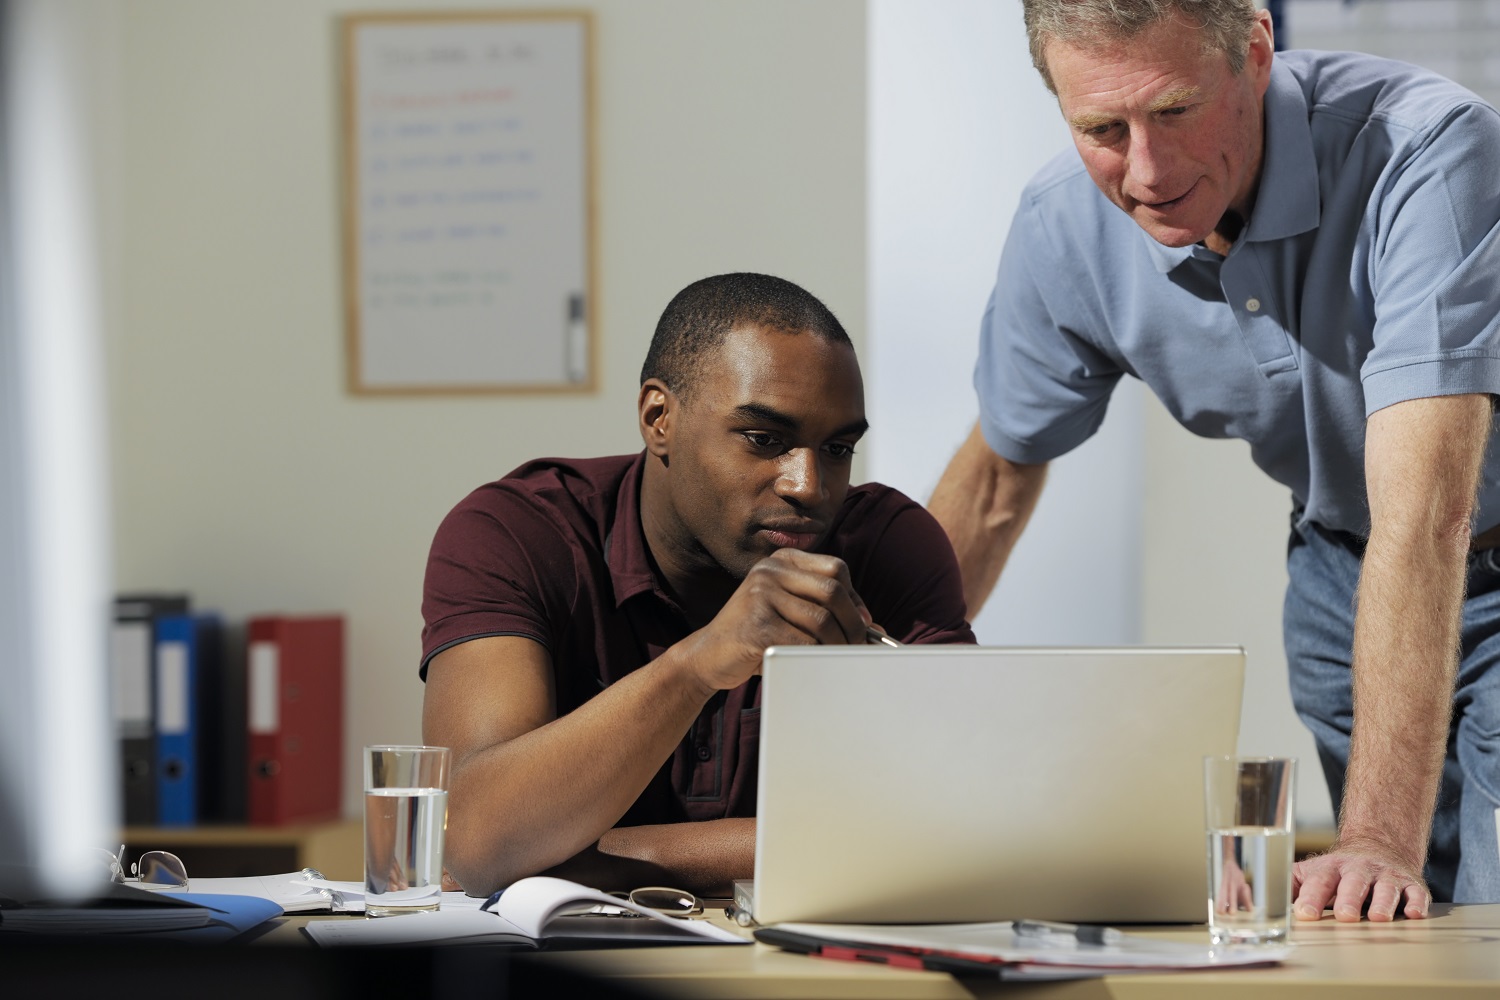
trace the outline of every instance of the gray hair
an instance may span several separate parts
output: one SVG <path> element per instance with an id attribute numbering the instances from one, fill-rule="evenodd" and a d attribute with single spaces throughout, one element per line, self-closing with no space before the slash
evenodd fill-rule
<path id="1" fill-rule="evenodd" d="M 1254 0 L 1023 0 L 1025 21 L 1033 63 L 1049 89 L 1055 93 L 1056 89 L 1045 60 L 1045 47 L 1051 40 L 1077 44 L 1093 44 L 1126 40 L 1155 24 L 1180 14 L 1201 28 L 1206 48 L 1226 53 L 1232 73 L 1238 74 L 1244 68 L 1256 12 Z"/>

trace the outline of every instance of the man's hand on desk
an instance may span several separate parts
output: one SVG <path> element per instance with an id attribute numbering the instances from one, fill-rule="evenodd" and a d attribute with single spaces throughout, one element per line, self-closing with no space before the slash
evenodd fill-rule
<path id="1" fill-rule="evenodd" d="M 1319 920 L 1327 907 L 1332 906 L 1334 918 L 1342 922 L 1358 922 L 1368 898 L 1368 917 L 1373 922 L 1391 921 L 1404 900 L 1402 912 L 1408 919 L 1426 918 L 1431 908 L 1431 895 L 1421 875 L 1420 866 L 1416 868 L 1379 845 L 1356 842 L 1351 844 L 1338 843 L 1329 853 L 1309 858 L 1296 864 L 1293 871 L 1293 914 L 1297 920 Z"/>

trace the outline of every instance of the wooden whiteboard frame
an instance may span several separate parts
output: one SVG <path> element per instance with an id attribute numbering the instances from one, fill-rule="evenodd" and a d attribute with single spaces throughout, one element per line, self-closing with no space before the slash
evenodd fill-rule
<path id="1" fill-rule="evenodd" d="M 345 330 L 348 392 L 357 395 L 463 395 L 513 393 L 592 393 L 598 389 L 600 357 L 598 338 L 598 281 L 596 209 L 594 25 L 592 11 L 559 9 L 547 10 L 360 13 L 341 17 L 342 97 L 341 101 L 344 202 L 343 242 Z M 451 24 L 468 21 L 490 24 L 497 22 L 577 21 L 582 32 L 582 66 L 583 158 L 584 322 L 587 374 L 583 380 L 533 383 L 457 383 L 364 384 L 362 370 L 362 312 L 361 287 L 363 268 L 361 255 L 360 150 L 355 102 L 359 93 L 356 35 L 361 27 L 376 25 L 410 25 Z"/>

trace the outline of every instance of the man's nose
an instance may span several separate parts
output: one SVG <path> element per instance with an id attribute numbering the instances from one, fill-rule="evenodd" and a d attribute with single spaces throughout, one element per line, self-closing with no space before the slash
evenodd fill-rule
<path id="1" fill-rule="evenodd" d="M 1143 194 L 1169 194 L 1156 189 L 1167 180 L 1170 172 L 1170 153 L 1165 139 L 1148 127 L 1139 126 L 1131 128 L 1127 153 L 1127 178 L 1136 196 Z"/>
<path id="2" fill-rule="evenodd" d="M 815 507 L 827 498 L 817 450 L 812 448 L 798 448 L 787 452 L 783 459 L 775 490 L 778 496 L 800 507 Z"/>

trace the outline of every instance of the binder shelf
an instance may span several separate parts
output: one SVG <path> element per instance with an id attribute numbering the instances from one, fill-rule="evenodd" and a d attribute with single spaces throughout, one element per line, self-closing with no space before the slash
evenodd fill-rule
<path id="1" fill-rule="evenodd" d="M 276 827 L 227 825 L 211 825 L 192 827 L 165 827 L 129 826 L 122 831 L 127 866 L 147 850 L 167 850 L 181 857 L 190 877 L 239 877 L 314 868 L 331 880 L 357 881 L 363 878 L 362 822 L 356 818 L 324 822 Z"/>

